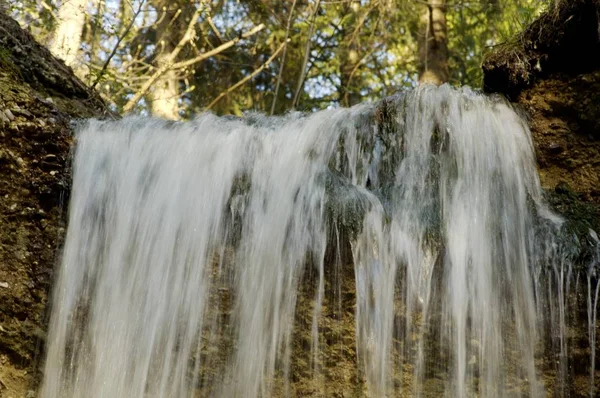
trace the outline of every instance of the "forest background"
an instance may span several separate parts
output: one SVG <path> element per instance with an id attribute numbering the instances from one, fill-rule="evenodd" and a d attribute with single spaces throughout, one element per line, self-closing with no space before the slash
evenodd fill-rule
<path id="1" fill-rule="evenodd" d="M 423 81 L 480 87 L 482 80 L 481 62 L 486 53 L 498 45 L 510 40 L 548 6 L 548 0 L 150 0 L 16 0 L 8 5 L 8 13 L 75 71 L 82 80 L 98 91 L 115 112 L 125 113 L 133 111 L 174 120 L 190 118 L 204 111 L 240 115 L 245 111 L 256 111 L 268 114 L 282 114 L 291 110 L 310 111 L 379 99 Z"/>

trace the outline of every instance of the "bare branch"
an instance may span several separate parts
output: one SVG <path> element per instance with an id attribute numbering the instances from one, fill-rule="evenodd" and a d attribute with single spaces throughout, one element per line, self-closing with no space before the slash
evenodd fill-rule
<path id="1" fill-rule="evenodd" d="M 210 18 L 210 14 L 206 19 L 211 29 L 217 38 L 220 43 L 223 43 L 223 40 L 211 17 Z"/>
<path id="2" fill-rule="evenodd" d="M 132 17 L 130 22 L 123 33 L 118 39 L 110 54 L 105 61 L 100 71 L 97 75 L 95 80 L 91 86 L 93 90 L 100 81 L 106 71 L 106 70 L 112 59 L 115 55 L 122 41 L 129 33 L 135 22 L 135 21 L 140 13 L 145 2 L 146 1 L 142 0 L 140 3 L 138 8 Z"/>
<path id="3" fill-rule="evenodd" d="M 202 5 L 196 9 L 191 19 L 183 36 L 173 50 L 167 57 L 163 65 L 157 69 L 153 75 L 149 78 L 139 91 L 135 93 L 133 97 L 127 102 L 123 108 L 124 112 L 129 112 L 148 91 L 153 84 L 168 71 L 173 68 L 174 61 L 185 46 L 187 44 L 192 41 L 195 35 L 194 27 L 203 10 Z"/>
<path id="4" fill-rule="evenodd" d="M 286 46 L 290 39 L 288 39 L 282 43 L 278 49 L 271 55 L 267 61 L 249 75 L 244 78 L 237 83 L 232 86 L 215 98 L 205 109 L 205 111 L 210 109 L 218 102 L 223 98 L 236 89 L 254 77 L 268 67 L 276 57 Z"/>
<path id="5" fill-rule="evenodd" d="M 47 4 L 45 0 L 40 1 L 40 5 L 48 11 L 53 18 L 54 20 L 58 21 L 58 17 L 50 5 Z"/>
<path id="6" fill-rule="evenodd" d="M 184 68 L 195 64 L 220 53 L 229 48 L 233 46 L 243 39 L 245 39 L 254 35 L 265 28 L 265 24 L 260 24 L 249 31 L 242 34 L 238 37 L 227 42 L 219 46 L 212 50 L 203 53 L 191 59 L 179 62 L 174 64 L 172 68 L 179 69 Z"/>
<path id="7" fill-rule="evenodd" d="M 181 69 L 190 66 L 213 56 L 231 47 L 240 41 L 255 34 L 266 27 L 262 24 L 257 26 L 249 31 L 244 33 L 237 38 L 230 41 L 212 50 L 202 54 L 189 60 L 179 62 L 175 62 L 175 59 L 186 44 L 193 40 L 194 32 L 193 27 L 200 14 L 201 10 L 197 9 L 192 18 L 185 34 L 172 52 L 168 56 L 163 65 L 157 69 L 154 73 L 125 105 L 123 109 L 125 113 L 131 111 L 135 105 L 149 90 L 152 85 L 161 77 L 170 70 L 177 69 Z"/>
<path id="8" fill-rule="evenodd" d="M 306 68 L 310 54 L 310 52 L 312 41 L 312 37 L 316 20 L 316 18 L 320 5 L 320 0 L 317 0 L 316 3 L 315 8 L 312 15 L 312 19 L 307 39 L 304 57 L 300 75 L 298 81 L 292 104 L 292 109 L 294 109 L 298 102 L 300 94 L 306 78 Z"/>
<path id="9" fill-rule="evenodd" d="M 275 107 L 282 78 L 283 71 L 284 69 L 287 50 L 287 44 L 283 51 L 277 80 L 272 104 L 270 114 L 273 115 L 274 113 Z M 285 37 L 284 42 L 287 43 L 289 35 L 291 24 L 292 19 L 297 0 L 294 0 L 291 7 L 287 22 Z"/>

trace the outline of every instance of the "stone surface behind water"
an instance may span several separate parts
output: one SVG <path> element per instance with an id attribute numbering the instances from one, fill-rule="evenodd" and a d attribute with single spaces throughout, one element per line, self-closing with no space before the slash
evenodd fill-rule
<path id="1" fill-rule="evenodd" d="M 377 104 L 322 112 L 306 117 L 294 114 L 279 118 L 250 115 L 237 121 L 204 114 L 194 121 L 174 124 L 152 119 L 129 118 L 116 122 L 90 122 L 78 132 L 67 237 L 54 295 L 41 397 L 70 397 L 215 396 L 219 397 L 298 396 L 542 396 L 550 392 L 566 395 L 572 388 L 570 316 L 571 300 L 597 290 L 593 264 L 578 264 L 582 245 L 544 204 L 527 124 L 502 100 L 444 86 L 423 87 Z M 592 293 L 588 312 L 593 320 L 597 301 Z"/>

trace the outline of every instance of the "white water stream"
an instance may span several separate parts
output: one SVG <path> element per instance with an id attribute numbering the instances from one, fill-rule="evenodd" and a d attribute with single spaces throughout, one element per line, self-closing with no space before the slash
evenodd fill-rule
<path id="1" fill-rule="evenodd" d="M 205 115 L 186 123 L 170 123 L 153 119 L 129 118 L 115 122 L 90 121 L 78 132 L 66 244 L 54 291 L 42 397 L 257 397 L 295 395 L 293 340 L 300 285 L 307 272 L 316 276 L 313 299 L 311 358 L 314 378 L 327 370 L 318 365 L 322 347 L 322 309 L 327 289 L 334 289 L 326 279 L 327 269 L 335 266 L 324 259 L 333 229 L 350 241 L 355 283 L 356 373 L 364 383 L 361 394 L 376 397 L 399 395 L 465 397 L 542 396 L 547 393 L 540 377 L 538 354 L 553 350 L 560 354 L 557 380 L 566 378 L 566 306 L 573 267 L 558 236 L 562 221 L 544 206 L 527 124 L 503 101 L 445 86 L 421 88 L 387 102 L 386 108 L 393 116 L 385 124 L 381 104 L 275 118 L 252 115 L 240 120 Z M 590 267 L 589 291 L 590 337 L 594 342 L 598 288 Z M 552 348 L 543 348 L 549 332 Z M 432 379 L 439 383 L 434 393 L 430 387 Z"/>

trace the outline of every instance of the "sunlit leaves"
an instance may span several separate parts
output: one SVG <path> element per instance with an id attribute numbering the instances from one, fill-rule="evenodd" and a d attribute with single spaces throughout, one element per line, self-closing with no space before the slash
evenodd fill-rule
<path id="1" fill-rule="evenodd" d="M 299 77 L 305 72 L 306 79 L 296 107 L 301 110 L 312 110 L 377 99 L 417 84 L 417 44 L 419 36 L 418 23 L 424 7 L 423 1 L 407 0 L 321 0 L 315 14 L 316 0 L 297 0 L 292 16 L 290 30 L 286 36 L 286 25 L 291 12 L 293 0 L 203 0 L 206 8 L 197 24 L 194 44 L 179 55 L 180 60 L 194 57 L 238 36 L 242 32 L 261 23 L 267 27 L 258 34 L 217 55 L 179 72 L 181 103 L 186 117 L 191 117 L 202 110 L 223 92 L 254 72 L 289 38 L 278 96 L 274 109 L 276 114 L 290 110 Z M 161 39 L 156 33 L 156 25 L 163 15 L 158 0 L 89 0 L 88 13 L 82 37 L 81 58 L 86 66 L 88 83 L 100 78 L 98 89 L 117 110 L 124 105 L 144 80 L 155 71 L 157 55 L 161 48 Z M 477 87 L 481 84 L 481 62 L 484 54 L 496 45 L 507 40 L 539 14 L 546 2 L 542 0 L 447 0 L 447 12 L 450 84 L 466 84 Z M 217 103 L 211 110 L 220 114 L 228 113 L 239 114 L 246 110 L 270 112 L 274 99 L 275 86 L 282 66 L 278 56 L 269 66 Z M 41 0 L 18 0 L 9 2 L 12 14 L 43 43 L 49 44 L 55 24 L 54 17 L 61 1 Z M 183 14 L 173 22 L 185 25 L 192 6 L 199 7 L 201 0 L 176 0 L 163 3 L 170 9 L 181 9 Z M 125 30 L 141 1 L 145 1 L 142 12 L 129 32 Z M 312 40 L 305 70 L 303 64 L 306 40 Z M 106 71 L 99 76 L 101 67 L 113 51 L 113 56 Z M 137 109 L 144 110 L 149 103 L 141 101 Z M 313 34 L 308 37 L 314 20 Z"/>

